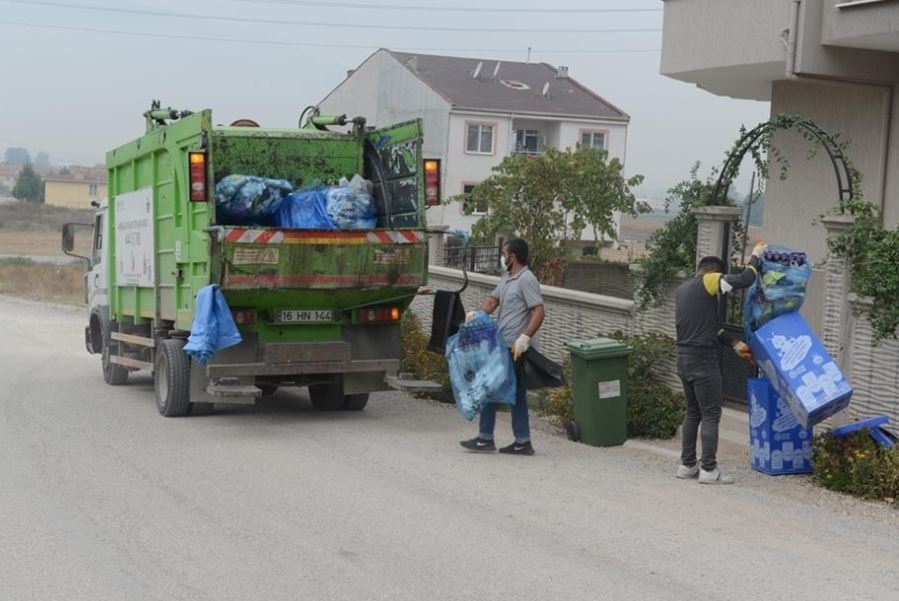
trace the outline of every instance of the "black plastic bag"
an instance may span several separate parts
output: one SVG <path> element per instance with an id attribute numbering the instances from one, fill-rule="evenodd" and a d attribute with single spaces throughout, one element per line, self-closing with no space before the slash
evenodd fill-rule
<path id="1" fill-rule="evenodd" d="M 562 366 L 550 360 L 531 347 L 523 356 L 521 360 L 523 361 L 522 369 L 525 380 L 525 388 L 528 390 L 537 390 L 547 388 L 556 388 L 565 386 L 566 383 Z"/>
<path id="2" fill-rule="evenodd" d="M 428 351 L 440 354 L 445 354 L 447 338 L 459 332 L 459 327 L 465 320 L 465 311 L 459 292 L 441 291 L 436 291 L 434 300 L 432 316 L 432 329 L 431 336 L 428 346 Z"/>

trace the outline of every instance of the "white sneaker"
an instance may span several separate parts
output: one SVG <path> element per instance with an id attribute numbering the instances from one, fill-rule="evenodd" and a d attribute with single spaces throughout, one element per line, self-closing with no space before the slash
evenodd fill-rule
<path id="1" fill-rule="evenodd" d="M 676 476 L 679 479 L 691 479 L 699 477 L 700 467 L 698 463 L 690 467 L 683 465 L 678 466 Z"/>
<path id="2" fill-rule="evenodd" d="M 735 483 L 735 478 L 731 475 L 726 475 L 721 473 L 720 469 L 717 468 L 712 471 L 707 471 L 701 468 L 699 475 L 699 484 L 710 484 L 727 485 Z"/>

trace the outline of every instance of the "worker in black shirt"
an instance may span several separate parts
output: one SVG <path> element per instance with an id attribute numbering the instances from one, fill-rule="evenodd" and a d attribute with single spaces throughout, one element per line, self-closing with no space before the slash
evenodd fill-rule
<path id="1" fill-rule="evenodd" d="M 677 372 L 682 382 L 686 399 L 686 413 L 682 429 L 682 458 L 676 476 L 683 479 L 698 478 L 702 484 L 733 484 L 733 476 L 722 474 L 717 465 L 718 430 L 722 411 L 722 379 L 717 345 L 722 344 L 732 347 L 743 359 L 752 360 L 748 345 L 731 337 L 723 330 L 719 314 L 719 295 L 751 286 L 756 280 L 759 261 L 766 247 L 762 242 L 755 246 L 747 269 L 736 275 L 723 275 L 725 265 L 720 258 L 712 256 L 701 259 L 697 275 L 679 286 L 676 292 L 675 309 L 677 344 Z M 701 423 L 702 461 L 697 463 L 696 446 Z"/>

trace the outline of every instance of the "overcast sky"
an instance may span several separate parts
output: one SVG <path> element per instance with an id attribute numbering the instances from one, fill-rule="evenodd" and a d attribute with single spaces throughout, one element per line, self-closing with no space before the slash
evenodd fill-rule
<path id="1" fill-rule="evenodd" d="M 44 149 L 54 163 L 102 163 L 106 150 L 143 134 L 142 113 L 154 97 L 175 108 L 212 108 L 218 124 L 245 117 L 276 127 L 293 127 L 303 106 L 317 102 L 379 46 L 489 59 L 526 60 L 528 46 L 533 47 L 531 60 L 569 66 L 570 74 L 631 115 L 627 156 L 628 173 L 645 175 L 644 194 L 656 195 L 687 175 L 693 161 L 719 165 L 742 124 L 753 125 L 768 118 L 769 104 L 720 98 L 658 74 L 660 31 L 581 33 L 544 31 L 580 29 L 661 29 L 663 4 L 657 0 L 445 0 L 163 0 L 23 0 L 19 2 L 0 0 L 0 58 L 4 84 L 0 90 L 0 147 L 25 146 L 33 155 Z M 425 7 L 477 7 L 476 11 L 371 10 L 363 7 L 386 5 Z M 562 13 L 562 9 L 654 9 L 639 13 Z M 197 37 L 311 44 L 307 46 L 202 40 Z M 191 19 L 149 13 L 177 13 L 236 18 L 232 20 Z M 538 32 L 472 32 L 470 28 L 543 30 Z M 549 7 L 554 13 L 525 13 L 520 9 Z M 136 13 L 102 12 L 90 8 L 132 9 Z M 462 31 L 422 30 L 426 27 L 458 28 Z M 501 8 L 506 12 L 484 12 L 484 8 Z M 318 22 L 316 26 L 286 21 Z M 141 32 L 165 37 L 137 36 Z"/>

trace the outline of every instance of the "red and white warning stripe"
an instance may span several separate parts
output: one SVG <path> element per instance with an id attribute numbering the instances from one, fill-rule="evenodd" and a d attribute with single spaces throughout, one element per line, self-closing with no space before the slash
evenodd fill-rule
<path id="1" fill-rule="evenodd" d="M 239 243 L 266 244 L 272 244 L 284 242 L 284 231 L 267 229 L 269 230 L 241 229 L 229 230 L 225 238 L 226 242 Z"/>
<path id="2" fill-rule="evenodd" d="M 263 229 L 235 228 L 227 230 L 224 240 L 229 243 L 256 244 L 304 243 L 317 244 L 404 244 L 417 244 L 425 241 L 425 232 L 410 230 L 343 231 L 321 231 L 313 230 L 309 231 L 295 230 Z"/>

